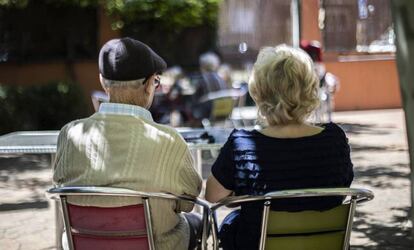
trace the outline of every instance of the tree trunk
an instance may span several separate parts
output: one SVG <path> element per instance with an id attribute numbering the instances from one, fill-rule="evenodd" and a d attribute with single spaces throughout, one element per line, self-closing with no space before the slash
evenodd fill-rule
<path id="1" fill-rule="evenodd" d="M 396 34 L 397 56 L 397 61 L 400 83 L 401 94 L 405 113 L 410 159 L 411 175 L 411 204 L 414 201 L 414 70 L 411 69 L 414 64 L 414 1 L 410 0 L 391 0 L 393 14 L 394 28 Z M 414 215 L 413 206 L 411 205 L 411 221 L 414 222 Z M 411 234 L 414 236 L 414 229 Z"/>

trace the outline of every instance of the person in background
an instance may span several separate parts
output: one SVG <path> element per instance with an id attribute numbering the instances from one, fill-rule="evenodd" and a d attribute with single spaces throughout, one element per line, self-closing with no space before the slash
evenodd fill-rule
<path id="1" fill-rule="evenodd" d="M 173 128 L 155 123 L 148 109 L 152 104 L 155 90 L 160 84 L 161 78 L 160 74 L 166 67 L 166 62 L 145 44 L 127 37 L 108 41 L 102 48 L 99 55 L 99 64 L 100 80 L 103 88 L 109 97 L 109 102 L 101 104 L 98 111 L 90 117 L 70 122 L 61 129 L 58 139 L 56 159 L 53 169 L 53 183 L 58 186 L 83 185 L 110 186 L 150 192 L 168 192 L 179 195 L 185 194 L 197 197 L 201 189 L 201 179 L 193 166 L 193 160 L 185 141 Z M 191 212 L 193 205 L 186 202 L 179 203 L 155 199 L 150 200 L 153 220 L 156 248 L 165 250 L 178 249 L 194 249 L 201 226 L 201 219 L 194 214 L 181 212 Z M 136 204 L 136 199 L 131 198 L 79 197 L 70 199 L 69 202 L 77 205 L 107 207 Z"/>
<path id="2" fill-rule="evenodd" d="M 175 127 L 171 122 L 171 114 L 177 107 L 181 100 L 181 95 L 175 95 L 171 92 L 177 93 L 178 92 L 173 90 L 181 91 L 175 80 L 183 74 L 180 66 L 174 66 L 167 69 L 163 72 L 163 81 L 160 88 L 158 88 L 155 94 L 154 102 L 149 110 L 152 114 L 153 118 L 157 123 L 166 124 Z"/>
<path id="3" fill-rule="evenodd" d="M 217 72 L 218 72 L 218 74 L 224 81 L 228 87 L 228 88 L 232 88 L 233 83 L 232 74 L 232 67 L 228 64 L 227 64 L 224 63 L 220 65 Z"/>
<path id="4" fill-rule="evenodd" d="M 249 81 L 249 91 L 257 106 L 260 113 L 267 125 L 261 130 L 233 130 L 212 167 L 211 174 L 207 181 L 205 198 L 211 202 L 216 202 L 231 195 L 262 195 L 268 192 L 291 189 L 314 188 L 349 187 L 353 179 L 353 165 L 351 161 L 348 140 L 343 130 L 337 124 L 329 123 L 316 126 L 305 121 L 317 107 L 319 102 L 319 82 L 311 58 L 302 50 L 282 45 L 275 47 L 267 47 L 262 49 L 259 54 Z M 220 228 L 219 235 L 223 249 L 259 249 L 262 204 L 252 203 L 241 205 L 241 210 L 236 210 L 227 215 Z M 331 197 L 327 198 L 309 198 L 280 200 L 272 203 L 272 210 L 292 211 L 311 210 L 327 210 L 342 204 L 342 198 Z"/>
<path id="5" fill-rule="evenodd" d="M 186 108 L 188 100 L 189 95 L 184 94 L 189 88 L 188 80 L 187 80 L 183 69 L 179 66 L 176 66 L 170 69 L 170 71 L 173 79 L 173 83 L 170 88 L 166 96 L 168 101 L 168 105 L 170 110 L 169 117 L 169 122 L 171 126 L 176 127 L 181 126 L 188 121 L 191 114 Z"/>
<path id="6" fill-rule="evenodd" d="M 191 83 L 195 88 L 195 92 L 193 96 L 193 105 L 195 106 L 191 107 L 193 119 L 196 121 L 200 121 L 204 118 L 208 118 L 210 114 L 211 108 L 211 103 L 207 102 L 200 102 L 201 98 L 211 92 L 229 89 L 229 87 L 225 81 L 218 75 L 217 71 L 220 65 L 220 59 L 214 52 L 208 52 L 203 54 L 199 56 L 200 72 L 189 77 Z"/>
<path id="7" fill-rule="evenodd" d="M 332 114 L 334 105 L 333 98 L 334 100 L 334 95 L 339 89 L 339 79 L 335 75 L 331 73 L 326 71 L 326 68 L 323 62 L 322 53 L 322 49 L 321 45 L 318 41 L 314 40 L 310 41 L 302 40 L 300 44 L 300 48 L 307 52 L 310 57 L 313 60 L 316 72 L 319 78 L 320 87 L 320 91 L 319 95 L 321 103 L 319 107 L 315 111 L 314 115 L 317 122 L 321 122 L 325 120 L 331 123 L 332 119 Z"/>

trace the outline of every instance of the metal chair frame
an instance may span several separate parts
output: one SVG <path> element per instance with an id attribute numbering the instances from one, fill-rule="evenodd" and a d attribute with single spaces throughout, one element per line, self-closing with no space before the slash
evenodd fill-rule
<path id="1" fill-rule="evenodd" d="M 155 250 L 154 236 L 153 233 L 152 217 L 150 209 L 150 198 L 158 198 L 177 201 L 188 201 L 203 208 L 203 222 L 202 235 L 201 250 L 207 250 L 208 226 L 210 210 L 208 203 L 203 200 L 185 195 L 176 195 L 168 193 L 156 192 L 141 192 L 128 189 L 111 187 L 91 186 L 69 186 L 65 187 L 60 187 L 52 188 L 46 191 L 48 197 L 56 200 L 60 200 L 64 223 L 64 226 L 67 233 L 69 246 L 70 250 L 75 250 L 71 232 L 72 228 L 70 224 L 67 202 L 67 196 L 105 196 L 128 197 L 140 198 L 144 207 L 145 219 L 149 245 L 150 250 Z M 140 202 L 136 204 L 142 204 Z"/>
<path id="2" fill-rule="evenodd" d="M 353 219 L 355 212 L 356 204 L 368 201 L 374 199 L 374 194 L 370 191 L 365 189 L 347 188 L 321 188 L 317 189 L 301 189 L 280 191 L 270 192 L 262 196 L 239 196 L 229 197 L 216 204 L 211 207 L 210 223 L 212 224 L 213 249 L 219 249 L 219 244 L 217 223 L 215 213 L 218 209 L 224 206 L 229 206 L 233 207 L 242 203 L 257 201 L 263 201 L 263 214 L 261 226 L 261 232 L 259 248 L 260 250 L 264 250 L 266 241 L 268 218 L 272 200 L 279 199 L 314 197 L 320 197 L 339 196 L 350 197 L 350 199 L 345 201 L 344 204 L 350 203 L 345 234 L 343 246 L 343 250 L 348 250 L 351 232 L 352 231 Z"/>

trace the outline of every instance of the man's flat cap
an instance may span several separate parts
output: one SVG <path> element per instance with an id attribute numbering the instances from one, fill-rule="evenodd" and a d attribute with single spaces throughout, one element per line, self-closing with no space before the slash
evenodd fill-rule
<path id="1" fill-rule="evenodd" d="M 166 69 L 166 62 L 147 45 L 137 40 L 127 37 L 108 41 L 101 49 L 99 55 L 99 70 L 101 75 L 105 78 L 110 80 L 127 81 L 140 79 L 148 77 L 155 73 L 160 72 Z"/>

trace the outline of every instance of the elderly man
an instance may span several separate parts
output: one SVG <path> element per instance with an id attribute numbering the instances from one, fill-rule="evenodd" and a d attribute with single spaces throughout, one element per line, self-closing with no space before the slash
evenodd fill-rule
<path id="1" fill-rule="evenodd" d="M 221 90 L 229 89 L 226 82 L 218 75 L 217 71 L 220 65 L 220 59 L 214 52 L 208 52 L 201 55 L 199 59 L 200 68 L 200 72 L 190 77 L 190 81 L 195 87 L 195 92 L 193 98 L 194 107 L 191 107 L 193 117 L 196 121 L 200 121 L 204 118 L 208 118 L 210 116 L 211 108 L 211 103 L 207 102 L 200 102 L 201 98 L 211 92 L 215 92 Z"/>
<path id="2" fill-rule="evenodd" d="M 154 122 L 148 109 L 152 104 L 155 90 L 160 84 L 160 72 L 166 68 L 166 63 L 150 48 L 142 42 L 129 38 L 109 40 L 102 48 L 99 55 L 100 80 L 103 88 L 109 97 L 109 103 L 100 104 L 98 112 L 87 118 L 71 122 L 63 127 L 58 137 L 58 146 L 53 178 L 54 183 L 61 186 L 74 185 L 92 185 L 120 187 L 143 191 L 160 191 L 198 196 L 201 188 L 201 178 L 193 167 L 193 160 L 185 141 L 174 129 Z M 175 202 L 152 200 L 151 205 L 156 245 L 157 249 L 186 249 L 194 247 L 196 233 L 201 223 L 198 217 L 188 213 L 180 213 L 180 211 L 189 212 L 193 205 L 186 203 L 176 204 Z M 105 207 L 129 205 L 137 202 L 129 198 L 109 199 L 88 197 L 69 200 L 69 202 L 80 205 Z"/>

